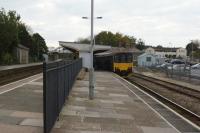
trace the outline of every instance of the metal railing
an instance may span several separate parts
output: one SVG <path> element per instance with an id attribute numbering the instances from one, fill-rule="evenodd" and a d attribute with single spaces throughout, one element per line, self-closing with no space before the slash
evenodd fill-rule
<path id="1" fill-rule="evenodd" d="M 76 77 L 80 71 L 82 67 L 82 59 L 78 59 L 74 61 L 60 61 L 48 63 L 43 63 L 43 98 L 44 126 L 44 133 L 49 133 L 53 127 L 55 123 L 58 118 L 62 108 L 76 79 Z"/>
<path id="2" fill-rule="evenodd" d="M 149 69 L 162 72 L 163 73 L 165 73 L 168 78 L 180 78 L 178 79 L 184 78 L 189 80 L 193 79 L 195 80 L 199 80 L 200 78 L 199 73 L 200 75 L 200 70 L 194 69 L 192 69 L 190 65 L 180 64 L 178 65 L 170 64 L 164 67 L 157 67 L 155 66 L 149 67 Z"/>

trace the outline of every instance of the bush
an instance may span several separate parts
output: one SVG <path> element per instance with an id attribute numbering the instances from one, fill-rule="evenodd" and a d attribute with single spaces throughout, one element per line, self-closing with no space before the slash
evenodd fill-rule
<path id="1" fill-rule="evenodd" d="M 14 62 L 14 58 L 13 57 L 10 53 L 7 53 L 2 56 L 2 60 L 3 64 L 7 64 L 8 65 L 13 63 Z"/>

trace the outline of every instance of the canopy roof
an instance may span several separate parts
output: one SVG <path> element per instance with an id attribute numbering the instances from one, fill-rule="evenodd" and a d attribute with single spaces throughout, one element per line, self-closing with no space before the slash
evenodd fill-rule
<path id="1" fill-rule="evenodd" d="M 89 44 L 82 44 L 74 42 L 69 42 L 59 41 L 59 45 L 73 52 L 89 52 L 90 50 L 91 45 Z M 95 45 L 94 48 L 94 53 L 98 53 L 107 51 L 111 49 L 111 46 L 97 45 Z"/>
<path id="2" fill-rule="evenodd" d="M 94 54 L 97 56 L 104 56 L 116 54 L 121 53 L 143 53 L 143 52 L 135 48 L 130 48 L 116 47 L 112 47 L 110 50 L 102 53 Z"/>

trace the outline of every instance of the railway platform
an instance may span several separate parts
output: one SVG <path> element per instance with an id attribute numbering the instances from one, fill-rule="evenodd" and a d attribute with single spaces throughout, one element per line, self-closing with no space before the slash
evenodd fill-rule
<path id="1" fill-rule="evenodd" d="M 42 64 L 40 61 L 39 63 L 35 63 L 23 64 L 12 65 L 6 66 L 0 66 L 0 71 L 14 69 L 26 67 L 33 66 L 41 65 Z"/>
<path id="2" fill-rule="evenodd" d="M 88 73 L 83 80 L 76 81 L 68 100 L 61 112 L 59 121 L 57 121 L 51 133 L 181 133 L 179 132 L 189 133 L 193 132 L 197 133 L 198 131 L 185 122 L 181 121 L 181 118 L 175 117 L 176 115 L 167 110 L 152 99 L 138 91 L 135 87 L 131 87 L 124 81 L 121 78 L 114 74 L 109 72 L 95 72 L 96 78 L 95 96 L 94 100 L 88 100 Z M 177 126 L 175 126 L 169 122 L 165 117 L 169 118 L 173 122 L 177 122 Z M 159 111 L 163 112 L 161 115 Z M 153 105 L 153 107 L 149 105 Z M 148 102 L 147 104 L 146 99 Z"/>
<path id="3" fill-rule="evenodd" d="M 53 128 L 52 133 L 200 133 L 200 131 L 167 108 L 154 99 L 142 92 L 135 86 L 133 86 L 115 74 L 110 72 L 95 72 L 96 79 L 95 96 L 94 100 L 88 100 L 88 73 L 80 80 L 76 81 L 63 109 L 58 120 Z M 43 133 L 43 78 L 41 73 L 9 84 L 0 86 L 0 133 Z"/>
<path id="4" fill-rule="evenodd" d="M 2 86 L 0 86 L 0 133 L 42 133 L 43 131 L 43 101 L 42 103 L 43 95 L 43 85 L 42 74 L 38 74 L 30 77 L 19 80 Z"/>

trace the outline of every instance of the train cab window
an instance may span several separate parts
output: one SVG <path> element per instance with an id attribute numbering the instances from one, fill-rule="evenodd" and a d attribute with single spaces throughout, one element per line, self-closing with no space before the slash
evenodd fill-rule
<path id="1" fill-rule="evenodd" d="M 121 63 L 122 62 L 122 58 L 121 55 L 115 55 L 114 57 L 114 61 L 117 63 Z"/>
<path id="2" fill-rule="evenodd" d="M 127 54 L 127 63 L 131 63 L 132 61 L 132 55 L 131 54 Z"/>
<path id="3" fill-rule="evenodd" d="M 120 62 L 123 63 L 121 62 L 126 62 L 126 55 L 123 55 L 123 53 L 120 57 Z"/>
<path id="4" fill-rule="evenodd" d="M 120 56 L 116 55 L 114 57 L 114 62 L 119 63 L 120 61 L 119 57 Z"/>
<path id="5" fill-rule="evenodd" d="M 119 54 L 114 56 L 114 61 L 117 63 L 131 63 L 132 61 L 132 55 L 130 54 Z"/>

